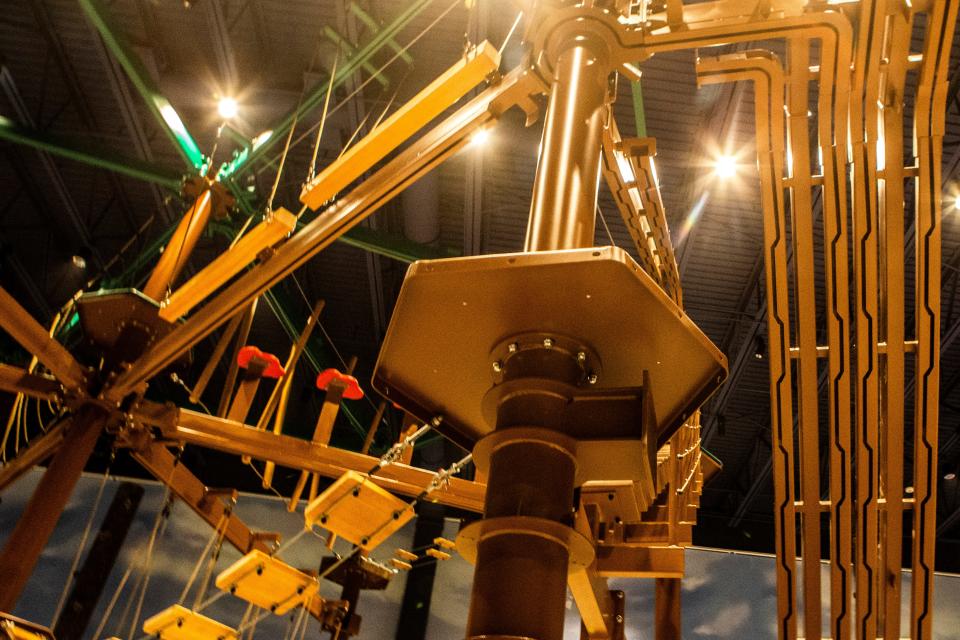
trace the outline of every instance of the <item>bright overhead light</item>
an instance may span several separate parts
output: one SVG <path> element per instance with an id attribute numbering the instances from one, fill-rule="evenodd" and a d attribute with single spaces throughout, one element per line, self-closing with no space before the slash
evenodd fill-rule
<path id="1" fill-rule="evenodd" d="M 731 178 L 735 176 L 737 172 L 737 161 L 735 157 L 730 155 L 725 155 L 719 157 L 716 161 L 714 167 L 714 171 L 716 175 L 722 178 Z"/>
<path id="2" fill-rule="evenodd" d="M 470 145 L 476 147 L 481 147 L 485 145 L 489 142 L 490 136 L 490 131 L 484 128 L 481 128 L 475 132 L 472 136 L 470 141 Z"/>
<path id="3" fill-rule="evenodd" d="M 238 112 L 238 105 L 236 99 L 229 97 L 222 97 L 218 103 L 218 112 L 221 117 L 226 120 L 230 120 L 236 116 Z"/>

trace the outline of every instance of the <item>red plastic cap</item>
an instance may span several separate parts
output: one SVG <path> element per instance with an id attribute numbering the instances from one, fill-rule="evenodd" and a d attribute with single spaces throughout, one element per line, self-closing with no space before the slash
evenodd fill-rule
<path id="1" fill-rule="evenodd" d="M 316 382 L 317 389 L 326 390 L 333 380 L 341 382 L 346 388 L 343 394 L 344 399 L 357 400 L 364 398 L 364 393 L 355 377 L 342 373 L 335 369 L 331 368 L 323 371 L 318 375 Z"/>
<path id="2" fill-rule="evenodd" d="M 239 367 L 246 369 L 250 366 L 251 362 L 256 359 L 266 363 L 262 376 L 263 377 L 278 379 L 284 375 L 285 371 L 281 365 L 279 360 L 276 356 L 262 351 L 255 346 L 247 345 L 240 349 L 237 360 Z"/>

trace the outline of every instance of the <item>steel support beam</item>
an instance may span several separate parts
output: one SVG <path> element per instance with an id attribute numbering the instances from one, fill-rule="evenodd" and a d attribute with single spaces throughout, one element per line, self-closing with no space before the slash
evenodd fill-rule
<path id="1" fill-rule="evenodd" d="M 0 139 L 33 148 L 45 154 L 52 154 L 136 179 L 159 185 L 178 192 L 181 184 L 181 177 L 175 172 L 156 167 L 137 160 L 115 156 L 106 151 L 93 151 L 88 144 L 55 136 L 18 125 L 6 117 L 0 116 Z M 80 240 L 89 246 L 92 239 L 86 230 Z"/>
<path id="2" fill-rule="evenodd" d="M 26 450 L 22 450 L 15 458 L 0 468 L 0 492 L 35 466 L 41 463 L 58 451 L 63 443 L 66 433 L 67 421 L 63 421 L 49 429 L 45 434 L 32 440 L 30 445 Z"/>
<path id="3" fill-rule="evenodd" d="M 192 137 L 172 105 L 153 84 L 148 73 L 137 55 L 122 33 L 113 23 L 108 11 L 99 0 L 78 0 L 81 6 L 111 52 L 122 66 L 159 124 L 188 164 L 198 170 L 204 165 L 205 159 L 196 142 Z"/>
<path id="4" fill-rule="evenodd" d="M 145 490 L 142 485 L 124 481 L 119 486 L 84 562 L 77 575 L 71 593 L 54 625 L 54 635 L 59 640 L 81 640 L 121 550 Z"/>
<path id="5" fill-rule="evenodd" d="M 22 393 L 27 396 L 45 400 L 53 400 L 57 397 L 60 385 L 54 378 L 44 375 L 33 374 L 19 368 L 0 363 L 0 391 L 15 393 Z"/>
<path id="6" fill-rule="evenodd" d="M 273 550 L 270 545 L 251 531 L 247 525 L 232 512 L 232 506 L 219 497 L 210 495 L 207 487 L 194 475 L 162 444 L 153 442 L 142 449 L 132 452 L 132 457 L 141 464 L 162 483 L 169 487 L 171 491 L 212 527 L 221 527 L 224 532 L 224 539 L 244 554 L 256 549 L 269 553 Z"/>
<path id="7" fill-rule="evenodd" d="M 6 290 L 0 288 L 0 308 L 3 312 L 0 316 L 0 327 L 6 331 L 31 354 L 47 367 L 64 386 L 71 390 L 84 388 L 86 384 L 86 371 L 61 344 L 51 337 L 48 331 L 35 321 Z"/>

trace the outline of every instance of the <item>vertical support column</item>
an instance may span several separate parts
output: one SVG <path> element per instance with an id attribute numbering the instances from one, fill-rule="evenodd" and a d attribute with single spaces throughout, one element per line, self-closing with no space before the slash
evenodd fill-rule
<path id="1" fill-rule="evenodd" d="M 790 215 L 793 229 L 795 277 L 796 328 L 799 351 L 797 396 L 799 433 L 799 454 L 802 540 L 801 548 L 804 602 L 804 635 L 809 640 L 819 638 L 821 633 L 820 560 L 820 511 L 819 432 L 816 305 L 812 188 L 809 135 L 809 79 L 810 39 L 797 37 L 789 41 L 788 143 L 789 175 L 792 179 Z"/>
<path id="2" fill-rule="evenodd" d="M 433 557 L 425 556 L 413 563 L 413 568 L 408 572 L 402 600 L 396 635 L 397 640 L 423 640 L 426 636 L 435 577 L 437 569 L 437 563 Z M 433 503 L 423 502 L 418 504 L 412 548 L 423 549 L 433 544 L 433 540 L 443 534 L 445 507 Z"/>
<path id="3" fill-rule="evenodd" d="M 7 542 L 0 557 L 0 610 L 9 612 L 13 610 L 80 476 L 82 471 L 94 448 L 107 416 L 105 410 L 95 405 L 85 405 L 78 411 L 60 449 L 54 457 L 31 497 Z"/>
<path id="4" fill-rule="evenodd" d="M 568 569 L 571 554 L 566 533 L 560 533 L 571 524 L 576 464 L 574 440 L 537 426 L 549 422 L 551 399 L 538 398 L 534 388 L 512 400 L 521 410 L 500 415 L 495 433 L 488 436 L 489 474 L 484 520 L 480 525 L 467 638 L 522 637 L 540 640 L 562 640 Z M 609 67 L 605 44 L 592 34 L 570 30 L 557 54 L 554 77 L 544 128 L 524 250 L 543 251 L 589 247 L 593 244 L 603 128 L 607 109 Z M 521 424 L 502 416 L 525 414 L 531 419 Z M 475 460 L 482 458 L 475 449 Z"/>
<path id="5" fill-rule="evenodd" d="M 881 449 L 883 453 L 881 472 L 881 491 L 886 506 L 881 515 L 881 543 L 883 598 L 880 603 L 882 612 L 882 637 L 886 640 L 898 640 L 901 636 L 901 572 L 902 567 L 904 451 L 905 317 L 904 195 L 903 110 L 906 75 L 913 16 L 910 12 L 891 11 L 888 17 L 888 34 L 885 40 L 884 58 L 888 61 L 882 73 L 881 87 L 882 107 L 882 127 L 879 131 L 884 141 L 878 169 L 883 177 L 878 186 L 878 204 L 881 215 L 881 300 L 880 337 L 886 344 L 886 357 L 881 362 Z"/>
<path id="6" fill-rule="evenodd" d="M 592 35 L 573 41 L 558 56 L 544 128 L 525 245 L 525 251 L 583 248 L 593 246 L 602 136 L 606 109 L 608 66 L 601 53 L 604 49 L 603 43 L 591 42 Z"/>
<path id="7" fill-rule="evenodd" d="M 655 632 L 654 636 L 656 640 L 679 640 L 681 636 L 681 580 L 677 578 L 655 578 Z"/>
<path id="8" fill-rule="evenodd" d="M 569 551 L 565 543 L 536 529 L 536 520 L 569 525 L 572 514 L 574 480 L 576 465 L 572 450 L 557 443 L 564 441 L 545 429 L 508 429 L 489 435 L 496 440 L 491 446 L 488 485 L 484 516 L 487 522 L 509 520 L 511 524 L 480 535 L 466 637 L 472 639 L 506 636 L 552 640 L 562 640 L 566 598 Z M 520 518 L 531 526 L 525 531 Z"/>

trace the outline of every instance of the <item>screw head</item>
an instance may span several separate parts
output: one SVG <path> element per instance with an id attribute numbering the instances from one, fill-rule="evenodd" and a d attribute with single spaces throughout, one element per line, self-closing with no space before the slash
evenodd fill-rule
<path id="1" fill-rule="evenodd" d="M 515 353 L 518 349 L 518 344 L 516 343 L 510 343 L 508 346 L 508 351 L 511 353 Z"/>
<path id="2" fill-rule="evenodd" d="M 587 377 L 587 382 L 592 385 L 596 384 L 598 378 L 596 374 L 592 373 Z"/>
<path id="3" fill-rule="evenodd" d="M 585 362 L 586 358 L 586 353 L 583 351 L 579 351 L 577 354 L 577 361 L 581 363 Z"/>
<path id="4" fill-rule="evenodd" d="M 502 365 L 500 361 L 494 361 L 492 364 L 493 371 L 499 373 L 502 371 Z"/>
<path id="5" fill-rule="evenodd" d="M 543 346 L 546 348 L 551 348 L 553 345 L 553 340 L 550 338 L 544 338 L 543 341 Z"/>
<path id="6" fill-rule="evenodd" d="M 616 617 L 616 622 L 619 624 L 623 623 L 623 616 L 618 614 Z"/>

